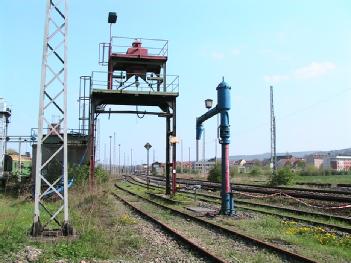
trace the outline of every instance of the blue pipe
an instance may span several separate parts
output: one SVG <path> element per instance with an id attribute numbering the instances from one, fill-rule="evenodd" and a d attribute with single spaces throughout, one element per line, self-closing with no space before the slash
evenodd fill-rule
<path id="1" fill-rule="evenodd" d="M 229 115 L 229 111 L 231 107 L 230 95 L 230 91 L 231 87 L 224 80 L 216 87 L 217 93 L 217 103 L 216 107 L 210 110 L 201 116 L 196 119 L 196 140 L 200 140 L 203 130 L 203 122 L 216 115 L 216 114 L 220 114 L 220 138 L 219 142 L 222 146 L 222 160 L 221 164 L 222 176 L 222 184 L 221 195 L 222 199 L 221 208 L 221 214 L 227 215 L 231 215 L 235 214 L 233 195 L 232 195 L 230 183 L 229 164 L 229 154 L 230 134 Z"/>

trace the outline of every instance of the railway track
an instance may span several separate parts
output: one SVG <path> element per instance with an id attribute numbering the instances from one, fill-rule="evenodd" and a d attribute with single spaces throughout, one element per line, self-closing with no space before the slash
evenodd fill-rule
<path id="1" fill-rule="evenodd" d="M 347 223 L 351 225 L 351 218 L 347 217 L 338 216 L 300 210 L 290 208 L 286 208 L 272 205 L 262 204 L 254 202 L 243 201 L 235 199 L 235 203 L 237 208 L 243 209 L 265 214 L 271 215 L 282 218 L 301 222 L 316 226 L 324 227 L 332 230 L 339 231 L 347 233 L 351 233 L 351 228 L 343 226 L 322 222 L 316 220 L 303 218 L 292 215 L 282 214 L 275 211 L 278 210 L 284 213 L 284 212 L 317 218 L 322 218 L 326 220 L 330 220 Z M 216 204 L 220 204 L 221 198 L 217 196 L 206 194 L 200 193 L 196 193 L 197 199 L 201 201 L 214 203 Z M 133 183 L 146 188 L 146 184 L 131 178 L 133 181 L 129 180 L 130 183 Z M 192 196 L 195 194 L 189 192 L 185 190 L 181 190 L 182 193 Z M 259 207 L 267 208 L 274 211 L 269 211 L 256 208 Z M 253 205 L 255 207 L 249 207 Z M 156 185 L 152 187 L 157 187 Z"/>
<path id="2" fill-rule="evenodd" d="M 295 184 L 299 185 L 303 185 L 312 187 L 323 188 L 348 188 L 350 189 L 345 189 L 343 190 L 347 190 L 351 191 L 351 184 L 338 184 L 322 183 L 300 183 L 298 182 Z"/>
<path id="3" fill-rule="evenodd" d="M 156 225 L 161 229 L 163 230 L 177 239 L 187 246 L 194 252 L 200 255 L 211 262 L 219 263 L 223 263 L 227 262 L 223 259 L 213 254 L 204 248 L 198 245 L 183 235 L 175 229 L 157 219 L 147 212 L 140 209 L 119 195 L 115 193 L 112 193 L 113 197 L 114 196 L 120 201 L 136 212 L 140 215 Z"/>
<path id="4" fill-rule="evenodd" d="M 232 187 L 240 186 L 238 187 L 251 187 L 268 189 L 283 190 L 288 190 L 306 192 L 312 192 L 328 194 L 339 194 L 344 195 L 351 196 L 351 184 L 337 184 L 336 187 L 340 189 L 329 189 L 307 188 L 296 187 L 278 186 L 274 186 L 276 187 L 271 186 L 255 184 L 234 183 L 233 182 Z M 214 183 L 204 180 L 198 180 L 181 178 L 177 178 L 177 180 L 191 181 L 209 183 L 211 186 L 211 184 L 218 185 L 218 183 Z M 328 186 L 331 188 L 331 184 L 319 184 L 297 183 L 298 185 L 315 186 L 317 187 Z M 157 179 L 163 179 L 163 177 L 159 176 L 149 176 L 150 178 Z M 146 175 L 141 175 L 144 176 Z"/>
<path id="5" fill-rule="evenodd" d="M 190 214 L 168 206 L 159 203 L 144 197 L 141 195 L 126 189 L 116 184 L 114 186 L 118 189 L 136 197 L 148 203 L 158 207 L 161 209 L 171 212 L 171 213 L 197 223 L 202 226 L 213 231 L 224 234 L 232 238 L 239 239 L 246 243 L 250 244 L 259 248 L 265 250 L 272 252 L 277 255 L 285 262 L 318 262 L 293 252 L 277 246 L 273 244 L 263 241 L 257 239 L 244 234 L 238 232 L 231 229 L 198 217 L 194 216 Z M 216 257 L 213 258 L 214 262 L 226 262 L 224 259 Z M 133 210 L 139 211 L 139 209 L 134 206 Z M 203 255 L 208 252 L 198 252 Z M 120 196 L 119 197 L 123 203 L 124 202 Z M 188 244 L 191 246 L 193 244 Z"/>
<path id="6" fill-rule="evenodd" d="M 351 192 L 335 191 L 330 191 L 319 189 L 294 188 L 276 187 L 261 186 L 251 185 L 242 185 L 232 184 L 232 188 L 238 191 L 243 192 L 265 194 L 275 194 L 282 193 L 296 198 L 313 199 L 311 200 L 327 201 L 347 203 L 351 203 Z M 201 185 L 203 188 L 208 189 L 217 190 L 221 187 L 220 183 L 215 183 L 206 181 L 185 179 L 178 178 L 176 183 L 187 185 Z M 149 176 L 149 178 L 158 181 L 165 181 L 164 177 Z M 137 177 L 145 177 L 147 176 L 140 175 Z"/>

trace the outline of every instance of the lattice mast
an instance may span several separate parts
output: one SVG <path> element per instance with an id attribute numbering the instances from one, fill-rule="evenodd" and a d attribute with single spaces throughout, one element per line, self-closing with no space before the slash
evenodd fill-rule
<path id="1" fill-rule="evenodd" d="M 9 119 L 11 115 L 11 111 L 8 107 L 7 109 L 6 103 L 4 98 L 0 98 L 0 179 L 3 179 L 5 175 L 4 170 L 4 158 L 6 153 L 7 139 L 7 135 Z"/>
<path id="2" fill-rule="evenodd" d="M 273 86 L 270 86 L 270 109 L 271 127 L 271 163 L 272 173 L 275 174 L 277 166 L 276 167 L 277 162 L 276 151 L 276 125 L 274 109 L 273 92 Z"/>
<path id="3" fill-rule="evenodd" d="M 73 229 L 69 224 L 68 201 L 67 146 L 67 36 L 68 27 L 67 14 L 68 9 L 67 0 L 47 0 L 45 26 L 43 45 L 42 66 L 39 105 L 38 130 L 38 139 L 36 155 L 34 219 L 31 233 L 34 237 L 43 234 L 43 231 L 57 229 L 53 228 L 53 224 L 57 224 L 64 235 L 68 235 L 73 234 Z M 57 140 L 59 145 L 58 149 L 53 151 L 47 156 L 45 152 L 45 144 L 48 138 L 53 138 Z M 59 172 L 55 175 L 49 173 L 47 168 L 52 163 L 59 163 Z M 44 203 L 47 196 L 58 198 L 59 200 L 49 206 Z M 48 121 L 51 116 L 60 116 L 58 122 L 53 124 Z M 40 220 L 46 221 L 43 225 Z"/>

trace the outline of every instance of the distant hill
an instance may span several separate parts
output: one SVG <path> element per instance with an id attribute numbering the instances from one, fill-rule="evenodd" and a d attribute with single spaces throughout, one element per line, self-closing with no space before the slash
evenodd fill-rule
<path id="1" fill-rule="evenodd" d="M 337 150 L 323 151 L 309 151 L 293 152 L 277 153 L 278 157 L 280 155 L 286 155 L 288 154 L 297 157 L 302 158 L 307 155 L 314 154 L 330 154 L 331 156 L 340 155 L 350 155 L 351 157 L 351 148 L 348 148 L 344 149 Z M 237 160 L 241 159 L 250 160 L 262 160 L 270 158 L 270 153 L 261 153 L 263 154 L 247 155 L 240 155 L 230 156 L 230 160 Z"/>

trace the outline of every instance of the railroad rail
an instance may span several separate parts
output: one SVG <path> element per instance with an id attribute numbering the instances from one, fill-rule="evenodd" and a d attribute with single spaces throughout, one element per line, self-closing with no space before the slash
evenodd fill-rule
<path id="1" fill-rule="evenodd" d="M 185 244 L 189 247 L 195 252 L 204 257 L 208 260 L 211 260 L 211 262 L 218 263 L 223 263 L 228 262 L 223 259 L 215 255 L 208 251 L 204 248 L 198 245 L 171 227 L 157 219 L 148 213 L 138 208 L 130 202 L 115 193 L 112 193 L 113 197 L 114 196 L 123 203 L 136 212 L 140 215 L 156 225 L 163 230 L 174 237 L 178 240 Z M 123 188 L 119 188 L 119 189 L 124 190 Z"/>
<path id="2" fill-rule="evenodd" d="M 209 221 L 189 214 L 181 211 L 177 209 L 167 206 L 146 198 L 136 193 L 130 191 L 119 186 L 119 185 L 115 184 L 115 187 L 129 194 L 139 198 L 149 203 L 161 208 L 169 211 L 177 215 L 182 217 L 193 221 L 209 229 L 218 231 L 218 232 L 227 234 L 228 236 L 238 238 L 242 240 L 258 247 L 262 249 L 265 249 L 275 253 L 281 257 L 290 260 L 294 262 L 309 262 L 307 263 L 318 262 L 308 258 L 290 251 L 286 250 L 282 248 L 267 242 L 263 241 L 257 239 L 244 234 L 238 232 L 218 224 L 213 223 Z"/>
<path id="3" fill-rule="evenodd" d="M 319 192 L 325 190 L 319 189 L 315 189 L 320 191 L 316 192 L 314 189 L 298 188 L 291 188 L 295 190 L 284 190 L 284 187 L 277 187 L 242 185 L 232 184 L 232 188 L 238 191 L 244 192 L 266 194 L 274 194 L 283 193 L 293 197 L 300 198 L 317 200 L 322 201 L 331 201 L 336 202 L 351 203 L 351 193 L 349 192 L 336 193 L 324 192 Z M 177 178 L 177 182 L 180 184 L 193 185 L 200 185 L 204 188 L 217 190 L 221 188 L 220 183 L 215 183 L 207 181 L 199 180 L 194 180 Z M 165 179 L 161 177 L 153 176 L 149 176 L 149 178 L 158 181 L 165 181 Z M 138 175 L 138 177 L 146 177 L 142 175 Z"/>
<path id="4" fill-rule="evenodd" d="M 299 185 L 303 185 L 315 187 L 322 188 L 350 188 L 351 191 L 351 184 L 345 184 L 341 183 L 339 184 L 323 183 L 306 183 L 298 182 L 295 184 Z"/>
<path id="5" fill-rule="evenodd" d="M 258 206 L 270 209 L 279 210 L 283 212 L 298 214 L 306 216 L 310 216 L 322 218 L 329 220 L 334 220 L 343 222 L 351 224 L 351 218 L 347 217 L 331 215 L 320 213 L 304 211 L 296 209 L 281 207 L 272 205 L 262 204 L 254 202 L 243 201 L 236 199 L 235 203 L 237 208 L 248 210 L 260 213 L 265 214 L 271 215 L 290 220 L 298 221 L 310 224 L 310 225 L 319 226 L 347 233 L 351 233 L 351 228 L 317 221 L 315 220 L 302 218 L 294 216 L 285 215 L 270 211 L 266 211 L 241 205 L 242 204 Z M 221 199 L 219 197 L 212 195 L 200 193 L 196 192 L 197 199 L 205 202 L 209 202 L 219 204 Z M 133 181 L 128 180 L 128 182 L 144 187 L 146 186 L 146 184 L 135 180 L 134 178 L 131 178 Z M 194 195 L 187 190 L 181 190 L 181 192 L 190 195 Z M 158 187 L 157 185 L 152 187 Z"/>

